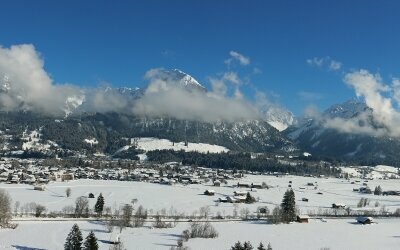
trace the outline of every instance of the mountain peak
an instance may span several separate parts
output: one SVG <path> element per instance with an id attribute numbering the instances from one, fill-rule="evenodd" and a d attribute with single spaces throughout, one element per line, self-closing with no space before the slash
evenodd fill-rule
<path id="1" fill-rule="evenodd" d="M 185 89 L 190 91 L 195 90 L 199 90 L 203 92 L 207 91 L 205 87 L 198 82 L 195 78 L 190 75 L 179 69 L 173 69 L 171 70 L 164 70 L 163 73 L 164 73 L 163 78 L 168 81 L 170 82 L 174 82 L 179 86 L 185 88 Z"/>
<path id="2" fill-rule="evenodd" d="M 351 99 L 341 104 L 336 104 L 332 106 L 323 112 L 323 116 L 325 117 L 332 118 L 342 118 L 346 119 L 357 116 L 359 114 L 363 112 L 371 109 L 367 106 L 365 102 L 354 98 Z"/>

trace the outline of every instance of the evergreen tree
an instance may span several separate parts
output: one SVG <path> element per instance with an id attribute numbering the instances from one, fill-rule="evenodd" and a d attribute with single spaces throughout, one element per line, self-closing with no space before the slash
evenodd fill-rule
<path id="1" fill-rule="evenodd" d="M 94 234 L 92 230 L 87 237 L 84 243 L 84 249 L 87 250 L 98 250 L 99 248 L 95 234 Z"/>
<path id="2" fill-rule="evenodd" d="M 288 189 L 285 193 L 281 204 L 282 214 L 282 221 L 287 223 L 295 220 L 296 215 L 295 212 L 295 195 L 293 190 L 292 189 Z"/>
<path id="3" fill-rule="evenodd" d="M 102 193 L 100 193 L 100 195 L 98 197 L 97 201 L 95 205 L 95 211 L 99 217 L 100 216 L 101 216 L 103 211 L 104 205 L 104 196 L 103 198 Z"/>
<path id="4" fill-rule="evenodd" d="M 257 249 L 258 250 L 267 250 L 264 246 L 262 242 L 261 241 Z"/>
<path id="5" fill-rule="evenodd" d="M 82 234 L 77 224 L 74 224 L 71 230 L 66 239 L 66 241 L 64 245 L 64 249 L 67 250 L 81 250 L 82 248 L 82 241 L 83 239 Z"/>
<path id="6" fill-rule="evenodd" d="M 245 203 L 249 203 L 247 204 L 254 203 L 256 201 L 254 197 L 251 196 L 250 192 L 247 192 L 246 197 Z"/>
<path id="7" fill-rule="evenodd" d="M 270 243 L 268 243 L 267 250 L 272 250 L 272 247 Z"/>
<path id="8" fill-rule="evenodd" d="M 253 247 L 250 242 L 251 241 L 246 241 L 248 242 L 244 242 L 243 249 L 244 250 L 252 250 L 253 248 Z"/>
<path id="9" fill-rule="evenodd" d="M 374 195 L 382 195 L 382 189 L 380 185 L 379 184 L 376 188 L 375 186 Z"/>
<path id="10" fill-rule="evenodd" d="M 239 240 L 238 242 L 234 244 L 235 245 L 231 247 L 231 250 L 243 250 L 243 246 Z"/>

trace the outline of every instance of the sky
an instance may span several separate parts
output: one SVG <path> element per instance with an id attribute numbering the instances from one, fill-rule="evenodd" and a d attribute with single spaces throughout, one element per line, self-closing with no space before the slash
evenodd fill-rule
<path id="1" fill-rule="evenodd" d="M 380 1 L 357 0 L 349 1 L 263 1 L 259 0 L 247 1 L 232 0 L 228 1 L 176 1 L 149 0 L 143 1 L 34 1 L 6 0 L 1 2 L 0 27 L 0 45 L 4 48 L 9 48 L 13 45 L 32 44 L 44 62 L 44 69 L 55 83 L 66 83 L 86 87 L 94 87 L 105 83 L 115 86 L 142 87 L 146 84 L 145 74 L 152 68 L 178 68 L 190 74 L 208 88 L 212 88 L 212 79 L 221 77 L 228 72 L 238 75 L 241 94 L 248 100 L 254 100 L 257 93 L 263 92 L 269 101 L 286 107 L 296 115 L 301 115 L 311 104 L 320 110 L 357 96 L 354 86 L 346 83 L 346 74 L 366 69 L 371 74 L 378 74 L 383 83 L 387 83 L 400 76 L 400 14 L 400 2 L 392 0 Z"/>

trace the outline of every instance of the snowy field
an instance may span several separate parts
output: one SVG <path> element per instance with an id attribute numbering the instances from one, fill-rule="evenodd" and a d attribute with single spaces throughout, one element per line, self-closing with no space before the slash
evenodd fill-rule
<path id="1" fill-rule="evenodd" d="M 328 219 L 326 223 L 318 220 L 312 220 L 307 224 L 298 224 L 300 223 L 274 225 L 270 224 L 250 222 L 224 222 L 212 223 L 219 233 L 219 237 L 215 239 L 190 239 L 185 245 L 194 250 L 208 249 L 213 250 L 228 249 L 237 241 L 250 241 L 256 247 L 261 240 L 264 244 L 270 242 L 274 250 L 319 250 L 324 247 L 334 250 L 342 250 L 346 249 L 357 250 L 399 249 L 400 241 L 400 234 L 398 229 L 400 225 L 400 219 L 382 219 L 371 225 L 356 225 L 354 220 L 344 219 Z M 114 239 L 119 231 L 114 229 L 113 233 L 106 233 L 101 222 L 20 222 L 16 230 L 0 230 L 0 249 L 62 249 L 67 235 L 74 223 L 78 223 L 84 238 L 92 229 L 99 241 L 100 249 L 108 249 L 110 245 L 106 242 Z M 147 226 L 143 228 L 132 228 L 124 229 L 120 237 L 126 249 L 136 249 L 147 250 L 168 249 L 175 245 L 182 231 L 188 228 L 188 223 L 179 223 L 175 228 L 165 229 L 152 229 Z"/>
<path id="2" fill-rule="evenodd" d="M 362 194 L 351 190 L 362 187 L 363 181 L 352 183 L 354 179 L 349 180 L 330 178 L 318 178 L 291 176 L 280 177 L 257 175 L 250 175 L 238 180 L 230 180 L 227 184 L 220 187 L 214 187 L 210 183 L 191 185 L 176 184 L 171 186 L 144 182 L 110 181 L 102 180 L 78 180 L 67 182 L 52 182 L 46 186 L 46 191 L 35 191 L 31 185 L 19 184 L 0 184 L 0 188 L 6 189 L 10 194 L 14 202 L 19 201 L 21 205 L 31 202 L 44 205 L 51 211 L 61 211 L 63 207 L 74 204 L 76 197 L 87 196 L 92 193 L 97 197 L 100 192 L 104 195 L 106 205 L 114 209 L 125 203 L 129 203 L 133 199 L 137 199 L 137 205 L 141 205 L 155 213 L 163 209 L 169 211 L 172 207 L 182 214 L 191 215 L 201 207 L 208 206 L 211 211 L 211 215 L 216 215 L 218 211 L 225 216 L 232 215 L 235 206 L 238 212 L 243 208 L 248 208 L 251 212 L 255 212 L 259 206 L 267 206 L 271 210 L 282 201 L 283 193 L 287 190 L 290 180 L 296 196 L 296 204 L 303 213 L 316 212 L 320 209 L 326 209 L 331 207 L 332 203 L 342 203 L 353 209 L 357 209 L 357 203 L 362 198 L 370 199 L 370 205 L 362 209 L 379 210 L 384 205 L 390 212 L 400 208 L 400 196 L 376 196 L 372 194 Z M 215 202 L 220 198 L 233 195 L 233 191 L 248 191 L 260 201 L 253 204 L 241 204 L 221 203 Z M 367 184 L 372 190 L 379 185 L 385 190 L 400 190 L 400 180 L 369 180 Z M 271 187 L 268 189 L 251 190 L 248 188 L 236 188 L 237 181 L 244 183 L 260 183 L 265 182 Z M 207 189 L 212 189 L 216 192 L 215 196 L 206 196 L 202 193 Z M 65 195 L 65 191 L 69 186 L 73 192 L 68 199 Z M 90 199 L 90 207 L 94 206 L 96 199 Z M 301 198 L 307 198 L 309 202 L 303 202 Z M 311 182 L 316 186 L 307 186 Z M 376 201 L 380 205 L 375 207 Z"/>
<path id="3" fill-rule="evenodd" d="M 101 191 L 105 199 L 105 205 L 114 209 L 134 199 L 138 200 L 135 206 L 142 205 L 152 214 L 164 210 L 167 214 L 174 209 L 187 215 L 199 214 L 200 207 L 209 207 L 212 215 L 220 214 L 226 216 L 232 216 L 235 210 L 239 213 L 244 208 L 248 208 L 253 216 L 259 206 L 267 206 L 270 210 L 281 203 L 283 194 L 287 189 L 290 181 L 295 192 L 296 204 L 303 214 L 330 208 L 332 203 L 342 203 L 356 210 L 359 198 L 370 198 L 370 204 L 364 209 L 379 210 L 384 206 L 391 212 L 400 207 L 400 196 L 377 196 L 352 192 L 353 188 L 363 187 L 363 180 L 355 179 L 318 178 L 291 176 L 280 177 L 259 175 L 249 175 L 239 180 L 231 180 L 219 187 L 211 186 L 211 183 L 192 185 L 165 185 L 141 182 L 90 180 L 78 180 L 67 182 L 51 182 L 45 191 L 35 191 L 31 185 L 0 183 L 0 188 L 7 190 L 14 202 L 19 201 L 21 205 L 31 202 L 44 205 L 51 211 L 60 211 L 63 207 L 73 205 L 77 197 L 91 193 L 97 197 Z M 319 249 L 323 247 L 334 249 L 399 249 L 400 239 L 400 219 L 378 219 L 376 224 L 364 226 L 356 224 L 354 219 L 327 219 L 327 223 L 319 220 L 311 220 L 309 224 L 272 225 L 258 222 L 217 222 L 213 223 L 220 235 L 217 239 L 208 240 L 200 239 L 192 239 L 186 244 L 192 249 L 228 249 L 238 240 L 249 240 L 256 246 L 261 240 L 265 243 L 271 242 L 273 249 Z M 13 247 L 19 249 L 37 248 L 42 249 L 61 249 L 66 236 L 74 222 L 36 222 L 22 221 L 16 230 L 0 230 L 0 249 Z M 168 249 L 175 244 L 179 234 L 188 227 L 188 223 L 179 223 L 175 229 L 150 229 L 149 227 L 124 230 L 121 237 L 127 249 Z M 116 235 L 106 233 L 104 226 L 95 222 L 78 222 L 85 237 L 91 229 L 103 243 L 100 243 L 101 249 L 108 249 L 109 245 L 104 242 L 113 239 Z M 217 199 L 230 195 L 239 190 L 249 192 L 260 201 L 253 204 L 244 204 L 218 203 Z M 383 190 L 400 190 L 400 180 L 370 180 L 366 183 L 372 190 L 379 184 Z M 269 189 L 253 190 L 235 187 L 238 181 L 242 183 L 259 183 L 266 182 L 270 187 Z M 206 196 L 202 194 L 208 188 L 216 191 L 216 196 Z M 69 187 L 73 190 L 70 198 L 65 197 L 65 191 Z M 89 199 L 91 209 L 97 199 Z M 310 202 L 303 202 L 301 198 L 307 198 Z M 315 186 L 307 186 L 311 182 Z M 376 208 L 375 202 L 380 203 Z M 45 232 L 46 238 L 42 237 Z"/>
<path id="4" fill-rule="evenodd" d="M 173 150 L 178 151 L 183 150 L 187 152 L 192 151 L 196 151 L 202 153 L 215 153 L 228 152 L 229 150 L 223 146 L 207 144 L 203 143 L 195 143 L 189 142 L 187 146 L 185 146 L 185 142 L 176 142 L 174 143 L 169 140 L 165 139 L 151 138 L 144 137 L 138 138 L 137 145 L 138 143 L 138 148 L 147 151 L 162 150 L 164 149 L 169 150 Z"/>

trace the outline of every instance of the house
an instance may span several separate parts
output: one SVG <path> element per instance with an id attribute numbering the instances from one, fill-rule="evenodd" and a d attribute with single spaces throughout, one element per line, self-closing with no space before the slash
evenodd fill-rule
<path id="1" fill-rule="evenodd" d="M 204 195 L 207 195 L 211 196 L 215 195 L 215 191 L 213 190 L 205 190 Z"/>
<path id="2" fill-rule="evenodd" d="M 356 221 L 361 224 L 372 224 L 373 222 L 373 218 L 371 217 L 360 216 L 356 218 Z"/>
<path id="3" fill-rule="evenodd" d="M 263 185 L 260 183 L 252 183 L 251 186 L 251 188 L 259 189 L 263 189 Z"/>
<path id="4" fill-rule="evenodd" d="M 43 185 L 35 185 L 34 188 L 34 190 L 40 191 L 44 191 L 45 190 L 45 186 Z"/>
<path id="5" fill-rule="evenodd" d="M 239 183 L 238 181 L 237 186 L 238 187 L 243 188 L 241 187 L 246 188 L 250 188 L 251 187 L 250 184 L 244 183 Z"/>
<path id="6" fill-rule="evenodd" d="M 248 192 L 246 191 L 234 191 L 233 194 L 234 192 L 234 196 L 246 196 Z"/>
<path id="7" fill-rule="evenodd" d="M 229 196 L 226 198 L 228 202 L 233 203 L 240 203 L 245 201 L 246 200 L 246 196 Z"/>
<path id="8" fill-rule="evenodd" d="M 297 218 L 297 222 L 302 223 L 308 223 L 309 221 L 309 216 L 307 215 L 298 215 Z"/>
<path id="9" fill-rule="evenodd" d="M 332 208 L 337 209 L 345 209 L 346 207 L 346 205 L 345 204 L 337 203 L 333 203 L 332 206 Z"/>

